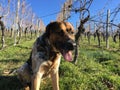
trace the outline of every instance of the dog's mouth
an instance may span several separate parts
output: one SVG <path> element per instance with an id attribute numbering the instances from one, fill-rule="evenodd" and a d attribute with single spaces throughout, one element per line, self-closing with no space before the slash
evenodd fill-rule
<path id="1" fill-rule="evenodd" d="M 70 61 L 74 60 L 73 59 L 72 52 L 71 50 L 62 50 L 61 53 L 65 60 Z"/>
<path id="2" fill-rule="evenodd" d="M 69 40 L 69 41 L 65 43 L 57 42 L 56 45 L 60 51 L 60 52 L 64 58 L 65 60 L 71 62 L 69 61 L 73 61 L 73 54 L 72 53 L 76 45 L 77 44 L 73 41 Z"/>

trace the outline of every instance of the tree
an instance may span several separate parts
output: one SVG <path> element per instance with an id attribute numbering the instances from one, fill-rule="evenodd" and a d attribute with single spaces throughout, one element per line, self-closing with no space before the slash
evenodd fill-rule
<path id="1" fill-rule="evenodd" d="M 75 36 L 75 40 L 77 45 L 75 49 L 75 54 L 73 63 L 74 61 L 75 65 L 77 62 L 77 58 L 79 54 L 78 52 L 79 50 L 79 45 L 81 34 L 85 31 L 84 24 L 89 20 L 90 14 L 89 10 L 88 10 L 93 0 L 75 0 L 80 2 L 80 8 L 77 9 L 76 7 L 75 10 L 76 14 L 78 11 L 80 14 L 80 24 L 78 28 L 78 31 Z M 73 6 L 74 6 L 74 5 L 73 4 Z M 87 14 L 87 15 L 86 16 L 86 14 Z"/>
<path id="2" fill-rule="evenodd" d="M 18 0 L 17 3 L 16 12 L 16 16 L 14 26 L 15 24 L 14 31 L 14 47 L 16 44 L 16 37 L 17 31 L 19 28 L 18 29 L 19 19 L 19 14 L 20 4 L 20 0 Z"/>
<path id="3" fill-rule="evenodd" d="M 5 35 L 5 27 L 4 23 L 1 19 L 7 16 L 8 16 L 9 12 L 10 4 L 10 0 L 8 0 L 8 8 L 7 13 L 1 16 L 0 17 L 0 24 L 2 32 L 2 37 L 1 38 L 2 42 L 2 46 L 1 48 L 2 50 L 5 46 L 5 37 L 4 39 Z M 3 12 L 4 12 L 4 11 L 3 10 Z"/>
<path id="4" fill-rule="evenodd" d="M 68 20 L 69 17 L 70 19 L 70 12 L 72 11 L 70 11 L 72 7 L 72 0 L 65 0 L 67 1 L 63 4 L 61 12 L 58 14 L 57 19 L 59 21 L 64 21 Z"/>
<path id="5" fill-rule="evenodd" d="M 0 17 L 0 27 L 1 25 L 2 35 L 1 39 L 2 41 L 2 48 L 1 49 L 5 47 L 5 42 L 4 35 L 5 27 L 3 21 L 1 19 L 3 17 Z"/>

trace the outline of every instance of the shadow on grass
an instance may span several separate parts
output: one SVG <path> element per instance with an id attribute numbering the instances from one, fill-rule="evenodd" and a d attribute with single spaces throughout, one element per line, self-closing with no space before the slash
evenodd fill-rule
<path id="1" fill-rule="evenodd" d="M 27 46 L 17 45 L 15 46 L 22 49 L 30 49 L 31 51 L 32 48 Z"/>
<path id="2" fill-rule="evenodd" d="M 0 90 L 23 90 L 22 87 L 21 83 L 20 82 L 17 78 L 17 76 L 0 76 Z"/>
<path id="3" fill-rule="evenodd" d="M 23 61 L 24 60 L 12 59 L 2 59 L 4 60 L 0 60 L 0 63 L 12 63 L 10 62 L 14 63 L 18 63 Z"/>
<path id="4" fill-rule="evenodd" d="M 110 59 L 105 57 L 101 57 L 96 60 L 100 63 L 107 61 L 111 60 Z"/>

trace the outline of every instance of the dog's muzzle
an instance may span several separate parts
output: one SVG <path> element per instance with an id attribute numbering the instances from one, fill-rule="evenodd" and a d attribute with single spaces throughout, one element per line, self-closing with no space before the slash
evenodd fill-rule
<path id="1" fill-rule="evenodd" d="M 63 49 L 66 50 L 74 50 L 76 46 L 76 45 L 75 41 L 71 40 L 68 40 L 67 42 L 63 44 Z"/>
<path id="2" fill-rule="evenodd" d="M 60 51 L 65 60 L 70 61 L 74 60 L 73 59 L 72 55 L 72 51 L 75 49 L 76 45 L 75 41 L 71 40 L 67 40 L 67 41 L 63 43 L 58 41 L 56 42 L 56 46 Z"/>

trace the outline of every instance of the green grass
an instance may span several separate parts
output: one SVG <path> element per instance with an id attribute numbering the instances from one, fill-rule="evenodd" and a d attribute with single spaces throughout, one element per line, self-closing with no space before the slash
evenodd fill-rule
<path id="1" fill-rule="evenodd" d="M 4 73 L 4 72 L 17 69 L 18 68 L 29 58 L 30 53 L 32 45 L 34 41 L 35 40 L 28 40 L 27 42 L 24 38 L 21 42 L 21 44 L 14 46 L 13 47 L 14 42 L 12 38 L 8 37 L 6 37 L 6 47 L 2 50 L 0 52 L 0 90 L 21 90 L 23 89 L 19 89 L 22 87 L 18 79 L 17 80 L 17 76 L 15 74 L 13 75 L 9 75 Z"/>
<path id="2" fill-rule="evenodd" d="M 120 52 L 118 43 L 116 44 L 112 42 L 112 39 L 110 39 L 110 49 L 106 49 L 105 46 L 105 42 L 103 42 L 101 43 L 101 47 L 97 47 L 97 41 L 92 40 L 90 45 L 88 45 L 88 43 L 86 39 L 83 39 L 80 43 L 80 47 L 78 60 L 77 65 L 67 62 L 62 58 L 61 63 L 59 70 L 60 80 L 60 90 L 120 90 Z M 22 39 L 21 44 L 14 46 L 13 45 L 13 40 L 9 38 L 7 38 L 6 45 L 7 43 L 7 47 L 0 51 L 0 90 L 23 90 L 18 79 L 17 78 L 16 74 L 10 75 L 8 75 L 4 74 L 4 71 L 9 70 L 15 69 L 21 66 L 29 57 L 32 46 L 35 39 L 29 40 Z M 50 90 L 52 89 L 51 80 L 47 78 L 42 81 L 40 90 Z"/>

